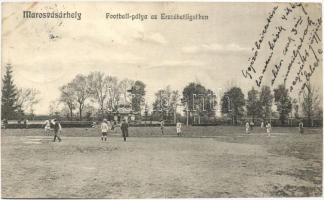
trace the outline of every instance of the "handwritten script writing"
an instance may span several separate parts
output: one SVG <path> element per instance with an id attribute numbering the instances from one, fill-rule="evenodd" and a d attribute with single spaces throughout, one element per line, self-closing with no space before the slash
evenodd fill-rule
<path id="1" fill-rule="evenodd" d="M 291 92 L 295 90 L 301 93 L 306 86 L 306 84 L 311 78 L 317 68 L 321 66 L 322 58 L 321 28 L 322 24 L 321 12 L 317 12 L 308 11 L 309 7 L 301 3 L 290 3 L 288 4 L 281 4 L 272 8 L 267 17 L 259 37 L 254 43 L 252 50 L 252 54 L 249 58 L 247 67 L 243 68 L 242 73 L 243 77 L 254 81 L 259 88 L 264 83 L 265 77 L 270 77 L 268 84 L 272 86 L 279 84 L 284 84 Z M 264 43 L 268 45 L 261 45 Z"/>

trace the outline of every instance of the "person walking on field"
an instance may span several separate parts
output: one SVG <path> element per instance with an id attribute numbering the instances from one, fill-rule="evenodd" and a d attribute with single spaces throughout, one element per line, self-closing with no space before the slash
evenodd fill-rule
<path id="1" fill-rule="evenodd" d="M 129 126 L 126 120 L 124 118 L 123 121 L 121 125 L 122 137 L 123 137 L 125 142 L 126 142 L 126 137 L 128 137 L 128 128 Z"/>
<path id="2" fill-rule="evenodd" d="M 300 121 L 298 127 L 299 125 L 299 133 L 302 134 L 304 132 L 303 123 L 304 122 Z"/>
<path id="3" fill-rule="evenodd" d="M 61 131 L 62 133 L 62 129 L 61 125 L 58 120 L 54 119 L 53 121 L 54 127 L 54 140 L 53 142 L 57 141 L 56 140 L 57 137 L 60 143 L 62 140 L 60 137 Z"/>
<path id="4" fill-rule="evenodd" d="M 107 135 L 109 128 L 108 123 L 107 125 L 107 120 L 105 119 L 104 118 L 101 124 L 101 130 L 102 134 L 101 139 L 103 141 L 107 141 Z"/>
<path id="5" fill-rule="evenodd" d="M 271 125 L 269 121 L 266 126 L 266 129 L 268 136 L 271 136 Z"/>
<path id="6" fill-rule="evenodd" d="M 176 131 L 178 136 L 181 136 L 181 122 L 178 121 L 176 124 Z"/>
<path id="7" fill-rule="evenodd" d="M 245 129 L 246 127 L 246 134 L 249 134 L 250 126 L 249 122 L 246 122 Z"/>

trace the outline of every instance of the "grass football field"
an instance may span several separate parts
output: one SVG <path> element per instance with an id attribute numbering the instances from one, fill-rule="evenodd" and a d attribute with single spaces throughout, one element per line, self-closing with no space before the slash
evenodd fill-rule
<path id="1" fill-rule="evenodd" d="M 52 142 L 53 136 L 44 136 L 43 129 L 7 129 L 1 131 L 1 198 L 176 198 L 221 197 L 289 197 L 322 196 L 322 128 L 306 128 L 303 135 L 299 135 L 297 128 L 273 128 L 271 137 L 267 137 L 264 130 L 256 128 L 248 135 L 244 134 L 245 127 L 216 126 L 214 127 L 183 127 L 183 137 L 176 137 L 175 127 L 166 127 L 164 136 L 159 127 L 145 127 L 137 128 L 131 127 L 129 131 L 130 135 L 126 143 L 122 141 L 120 130 L 110 133 L 107 142 L 100 141 L 100 133 L 99 129 L 69 128 L 63 129 L 62 142 Z"/>

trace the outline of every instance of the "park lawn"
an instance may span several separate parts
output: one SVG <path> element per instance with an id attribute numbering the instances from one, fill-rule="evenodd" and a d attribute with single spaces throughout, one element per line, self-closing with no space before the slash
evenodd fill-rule
<path id="1" fill-rule="evenodd" d="M 1 134 L 2 171 L 2 198 L 175 198 L 206 197 L 283 197 L 322 196 L 322 129 L 305 129 L 305 134 L 299 135 L 296 128 L 274 128 L 272 137 L 266 137 L 263 130 L 255 129 L 251 135 L 243 135 L 244 127 L 184 127 L 184 137 L 177 137 L 172 127 L 167 127 L 165 131 L 166 136 L 161 136 L 159 127 L 151 128 L 130 128 L 130 136 L 127 142 L 123 142 L 119 132 L 111 133 L 108 142 L 101 142 L 99 138 L 100 132 L 95 129 L 64 129 L 62 143 L 53 143 L 51 136 L 43 136 L 42 129 L 12 130 L 3 130 Z"/>

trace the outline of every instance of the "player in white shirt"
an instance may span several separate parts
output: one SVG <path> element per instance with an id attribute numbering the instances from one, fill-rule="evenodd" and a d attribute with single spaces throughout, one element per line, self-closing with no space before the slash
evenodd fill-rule
<path id="1" fill-rule="evenodd" d="M 249 134 L 250 129 L 250 125 L 249 122 L 246 122 L 246 126 L 245 124 L 246 130 L 246 134 Z"/>
<path id="2" fill-rule="evenodd" d="M 181 122 L 177 122 L 176 125 L 176 131 L 178 136 L 181 136 Z"/>
<path id="3" fill-rule="evenodd" d="M 268 136 L 271 136 L 271 124 L 268 122 L 266 126 L 266 128 Z"/>
<path id="4" fill-rule="evenodd" d="M 104 140 L 107 141 L 107 135 L 109 128 L 108 123 L 107 125 L 107 121 L 105 118 L 101 124 L 101 130 L 102 134 L 101 139 L 103 142 Z"/>
<path id="5" fill-rule="evenodd" d="M 50 135 L 51 128 L 50 123 L 49 119 L 48 121 L 47 119 L 44 123 L 44 131 L 45 135 Z"/>

